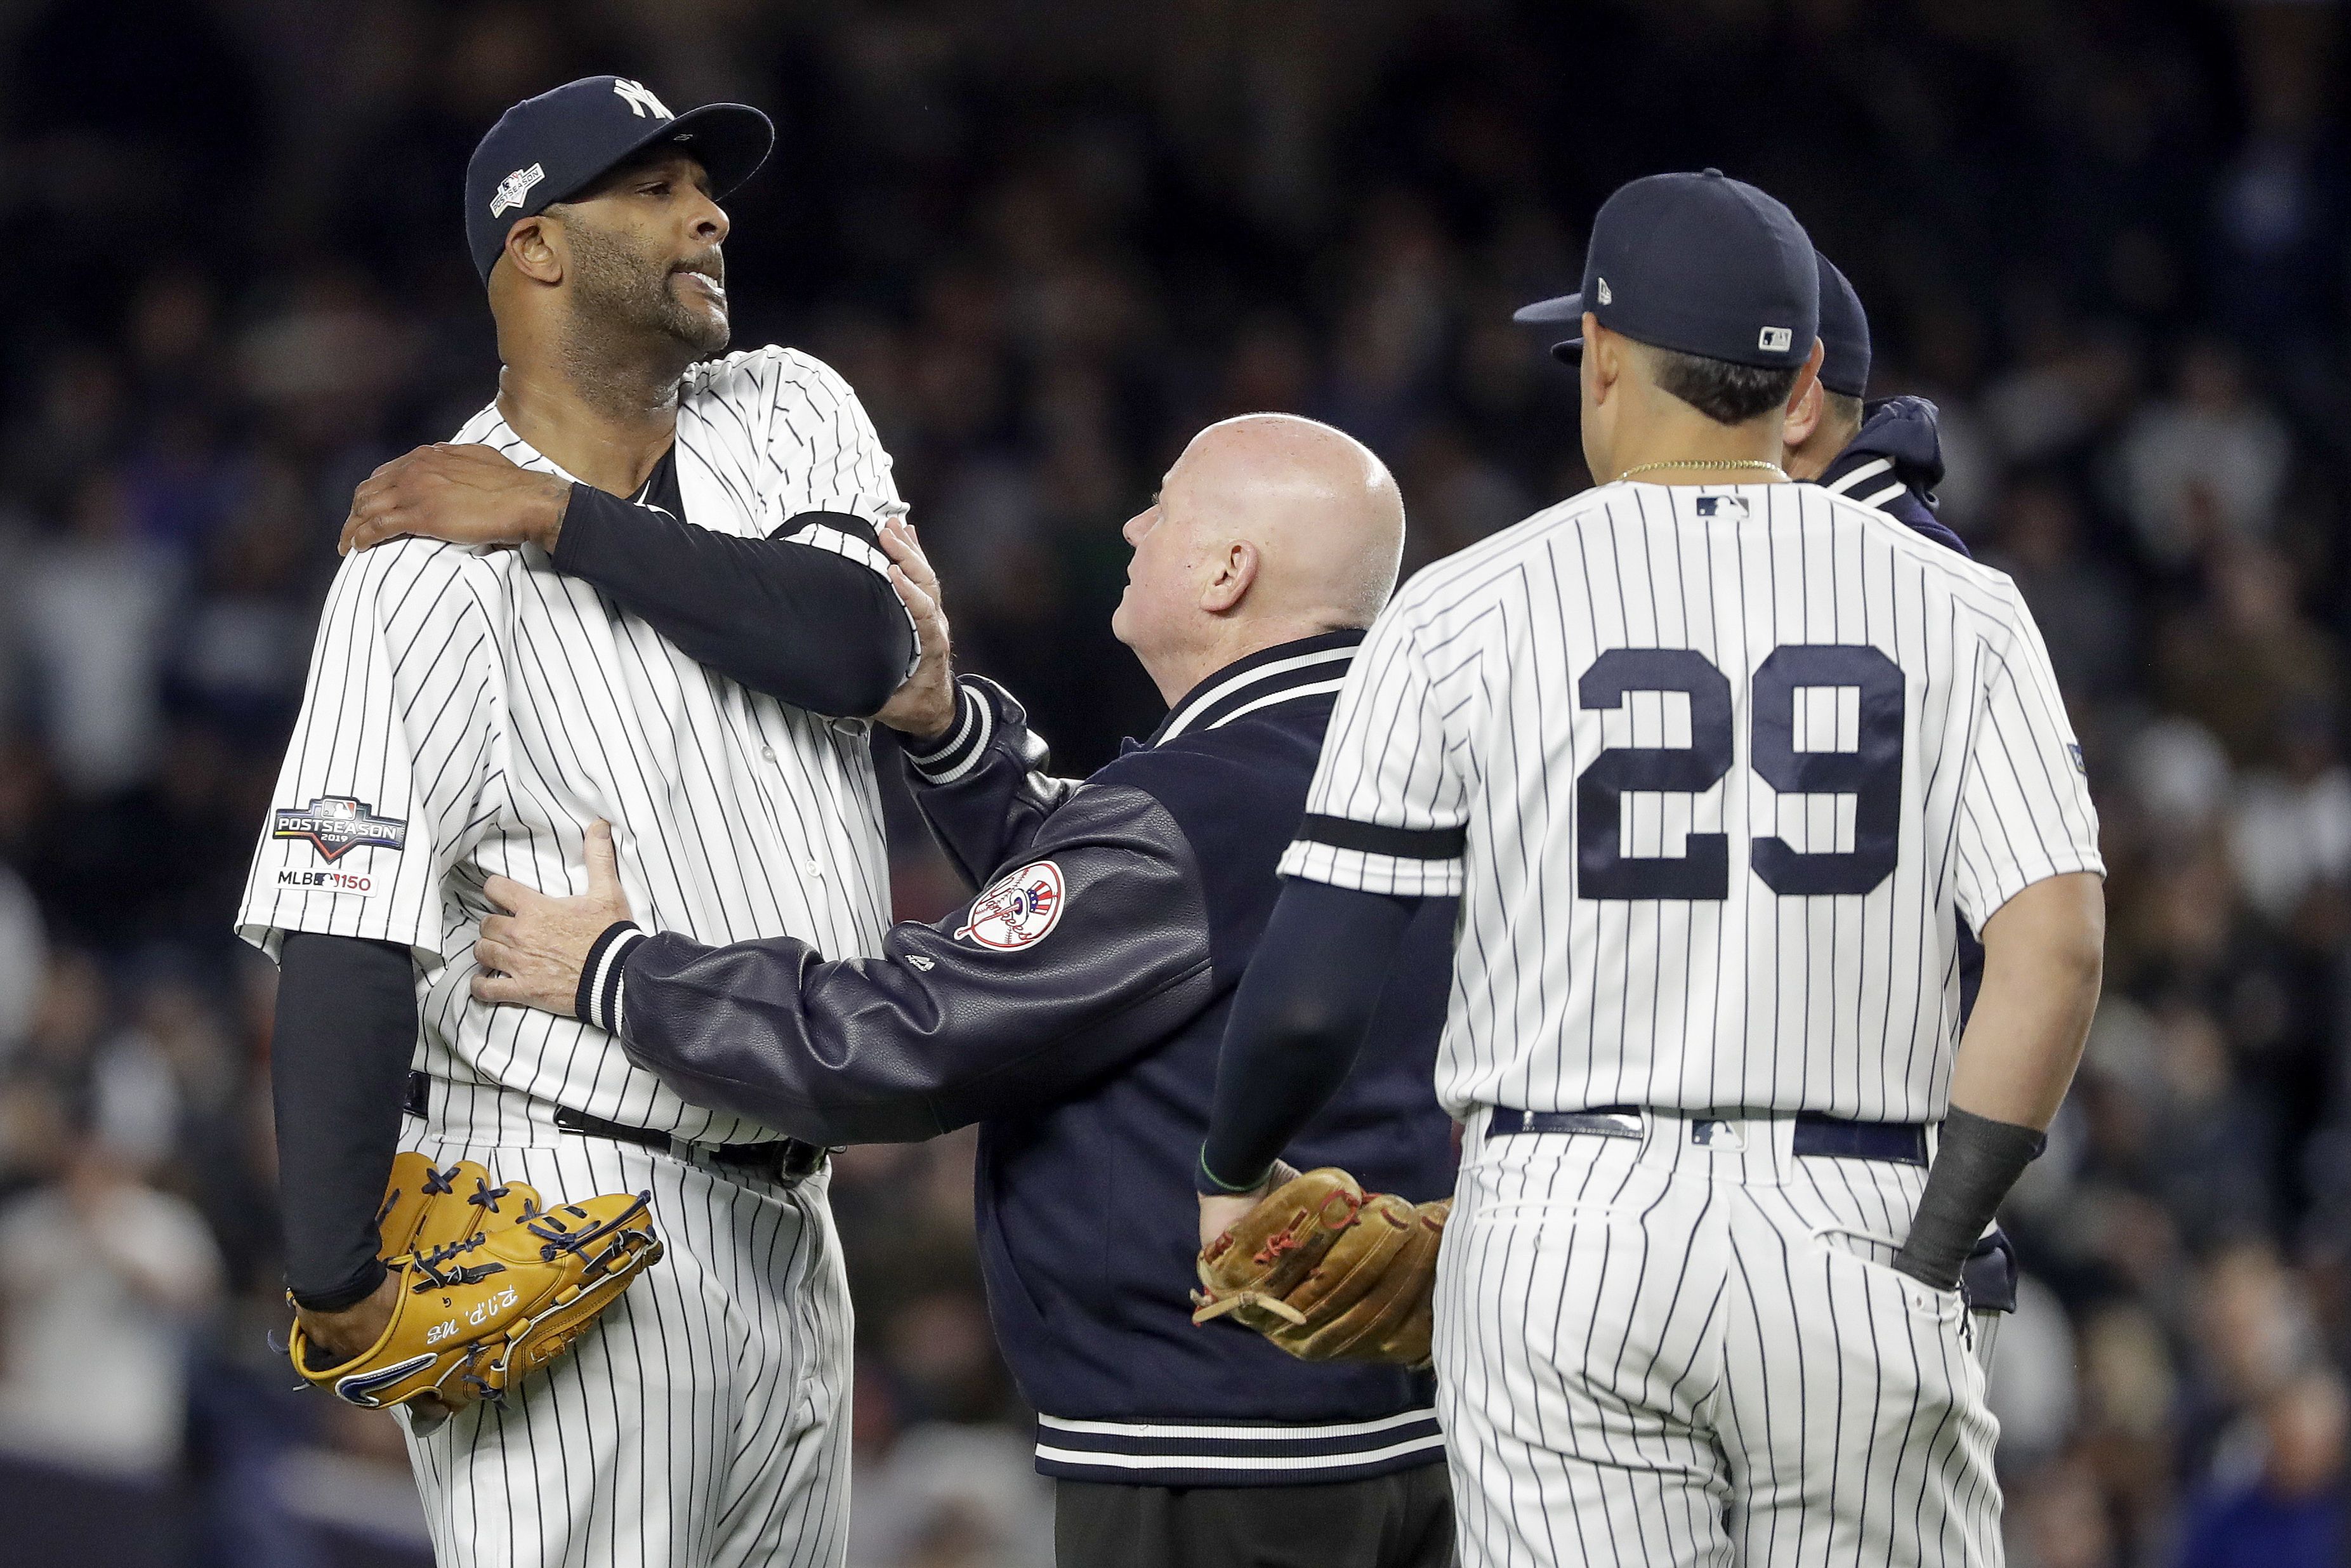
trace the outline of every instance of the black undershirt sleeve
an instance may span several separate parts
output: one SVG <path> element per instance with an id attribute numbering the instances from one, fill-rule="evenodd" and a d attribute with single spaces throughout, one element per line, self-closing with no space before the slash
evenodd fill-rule
<path id="1" fill-rule="evenodd" d="M 582 484 L 572 486 L 552 559 L 557 570 L 591 583 L 640 616 L 691 658 L 750 687 L 827 716 L 866 716 L 880 709 L 908 674 L 915 645 L 913 624 L 888 580 L 862 560 L 816 545 L 788 542 L 788 537 L 814 525 L 837 530 L 846 541 L 879 549 L 872 524 L 848 514 L 812 511 L 791 518 L 768 538 L 743 538 L 699 527 Z"/>
<path id="2" fill-rule="evenodd" d="M 366 1298 L 382 1280 L 377 1222 L 397 1145 L 418 1018 L 411 950 L 400 944 L 295 931 L 284 938 L 271 1051 L 272 1080 L 287 1285 L 299 1305 L 316 1311 L 341 1311 Z"/>
<path id="3" fill-rule="evenodd" d="M 1198 1189 L 1208 1194 L 1247 1190 L 1260 1181 L 1291 1139 L 1341 1086 L 1361 1049 L 1418 900 L 1356 891 L 1300 878 L 1288 879 L 1238 990 L 1227 1028 L 1213 1101 L 1209 1133 L 1196 1174 Z"/>

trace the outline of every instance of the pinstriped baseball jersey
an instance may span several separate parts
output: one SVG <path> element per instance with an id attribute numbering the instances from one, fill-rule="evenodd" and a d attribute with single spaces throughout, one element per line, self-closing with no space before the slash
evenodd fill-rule
<path id="1" fill-rule="evenodd" d="M 1957 1034 L 1954 909 L 1977 925 L 2031 881 L 2103 866 L 2079 755 L 2038 632 L 2011 582 L 1846 499 L 1807 486 L 1671 486 L 1618 482 L 1581 495 L 1418 574 L 1379 619 L 1342 693 L 1287 873 L 1383 894 L 1461 895 L 1456 967 L 1437 1086 L 1457 1117 L 1481 1104 L 1557 1111 L 1609 1105 L 1823 1112 L 1870 1121 L 1933 1121 L 1943 1113 Z"/>
<path id="2" fill-rule="evenodd" d="M 598 817 L 613 821 L 622 879 L 633 906 L 659 925 L 715 944 L 789 934 L 839 956 L 875 952 L 888 920 L 886 853 L 863 722 L 832 721 L 760 695 L 697 664 L 586 583 L 556 574 L 538 549 L 471 549 L 410 538 L 354 554 L 343 561 L 321 621 L 305 699 L 236 921 L 241 935 L 273 955 L 287 930 L 400 941 L 414 949 L 423 1036 L 416 1064 L 474 1099 L 463 1120 L 482 1134 L 506 1123 L 522 1143 L 522 1108 L 531 1100 L 707 1143 L 755 1141 L 773 1134 L 746 1121 L 689 1105 L 629 1061 L 611 1037 L 581 1022 L 472 999 L 472 945 L 493 873 L 551 893 L 584 891 L 583 830 Z M 768 348 L 695 367 L 680 387 L 675 475 L 690 523 L 759 538 L 805 511 L 840 511 L 875 520 L 902 511 L 887 456 L 853 394 L 836 372 L 797 350 Z M 494 403 L 455 437 L 492 446 L 527 468 L 560 472 L 508 428 Z M 816 524 L 789 538 L 859 559 L 886 577 L 887 561 L 864 539 Z"/>

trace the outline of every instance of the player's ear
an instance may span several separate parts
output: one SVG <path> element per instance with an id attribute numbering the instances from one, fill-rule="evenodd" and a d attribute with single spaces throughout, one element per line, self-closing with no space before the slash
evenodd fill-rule
<path id="1" fill-rule="evenodd" d="M 1605 403 L 1624 371 L 1627 341 L 1598 323 L 1596 315 L 1587 310 L 1582 318 L 1583 347 L 1581 363 L 1587 391 L 1593 404 Z"/>
<path id="2" fill-rule="evenodd" d="M 565 258 L 545 214 L 539 214 L 518 220 L 510 229 L 505 246 L 506 258 L 520 277 L 543 284 L 557 284 L 562 280 Z"/>
<path id="3" fill-rule="evenodd" d="M 1818 374 L 1824 357 L 1824 344 L 1816 338 L 1805 363 L 1800 370 L 1792 389 L 1784 412 L 1791 416 L 1800 403 L 1809 401 L 1813 406 L 1815 423 L 1824 399 L 1818 380 Z M 1792 433 L 1783 436 L 1783 444 L 1793 444 L 1799 438 Z M 1792 431 L 1792 423 L 1782 427 Z"/>
<path id="4" fill-rule="evenodd" d="M 1787 403 L 1782 435 L 1783 445 L 1790 450 L 1801 446 L 1819 426 L 1824 408 L 1823 392 L 1816 374 L 1811 377 L 1799 376 Z"/>
<path id="5" fill-rule="evenodd" d="M 1238 605 L 1253 583 L 1262 561 L 1257 547 L 1247 539 L 1228 542 L 1215 560 L 1215 571 L 1202 591 L 1200 601 L 1202 609 L 1211 614 L 1225 614 Z"/>

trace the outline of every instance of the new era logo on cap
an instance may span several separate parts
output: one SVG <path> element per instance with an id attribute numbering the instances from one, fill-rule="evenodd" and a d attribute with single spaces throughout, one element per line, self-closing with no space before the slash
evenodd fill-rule
<path id="1" fill-rule="evenodd" d="M 625 78 L 614 78 L 613 92 L 627 102 L 635 115 L 663 120 L 674 119 L 671 112 L 653 92 L 638 82 Z"/>
<path id="2" fill-rule="evenodd" d="M 493 218 L 522 205 L 530 189 L 544 178 L 543 167 L 537 162 L 526 168 L 517 170 L 506 176 L 497 188 L 489 207 Z"/>
<path id="3" fill-rule="evenodd" d="M 1604 305 L 1613 304 L 1614 300 L 1613 291 L 1604 277 L 1597 279 L 1596 296 L 1599 304 Z"/>

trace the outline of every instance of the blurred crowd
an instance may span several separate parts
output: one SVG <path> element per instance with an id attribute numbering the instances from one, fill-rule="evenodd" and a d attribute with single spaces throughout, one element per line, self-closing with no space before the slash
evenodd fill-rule
<path id="1" fill-rule="evenodd" d="M 274 974 L 227 926 L 273 784 L 350 490 L 380 461 L 454 430 L 493 390 L 496 361 L 457 209 L 465 154 L 507 103 L 590 70 L 639 76 L 674 105 L 732 96 L 768 108 L 782 131 L 775 161 L 730 206 L 737 343 L 796 342 L 841 369 L 872 412 L 946 584 L 963 663 L 1010 684 L 1077 773 L 1155 722 L 1154 694 L 1106 631 L 1127 554 L 1116 530 L 1200 423 L 1255 408 L 1328 418 L 1381 450 L 1404 485 L 1416 568 L 1583 486 L 1572 380 L 1508 321 L 1512 306 L 1573 285 L 1588 213 L 1623 178 L 1716 163 L 1786 198 L 1872 308 L 1877 393 L 1924 392 L 1943 409 L 1946 521 L 2020 582 L 2047 636 L 2088 756 L 2112 871 L 2109 984 L 2076 1094 L 2009 1210 L 2029 1276 L 1994 1378 L 2014 1562 L 2034 1568 L 2317 1564 L 2344 1545 L 2351 1224 L 2351 784 L 2346 758 L 2346 465 L 2351 382 L 2341 12 L 2333 5 L 2115 0 L 1187 1 L 1108 7 L 1059 0 L 143 1 L 120 8 L 12 0 L 0 9 L 0 1494 L 37 1511 L 46 1475 L 99 1476 L 177 1522 L 159 1560 L 305 1568 L 413 1542 L 413 1505 L 390 1423 L 287 1391 L 266 1074 Z M 1029 1470 L 1027 1416 L 994 1354 L 971 1257 L 968 1138 L 843 1155 L 833 1186 L 859 1310 L 856 1562 L 863 1568 L 1009 1568 L 1045 1562 L 1050 1503 Z M 899 914 L 935 915 L 955 889 L 902 799 L 892 808 Z"/>

